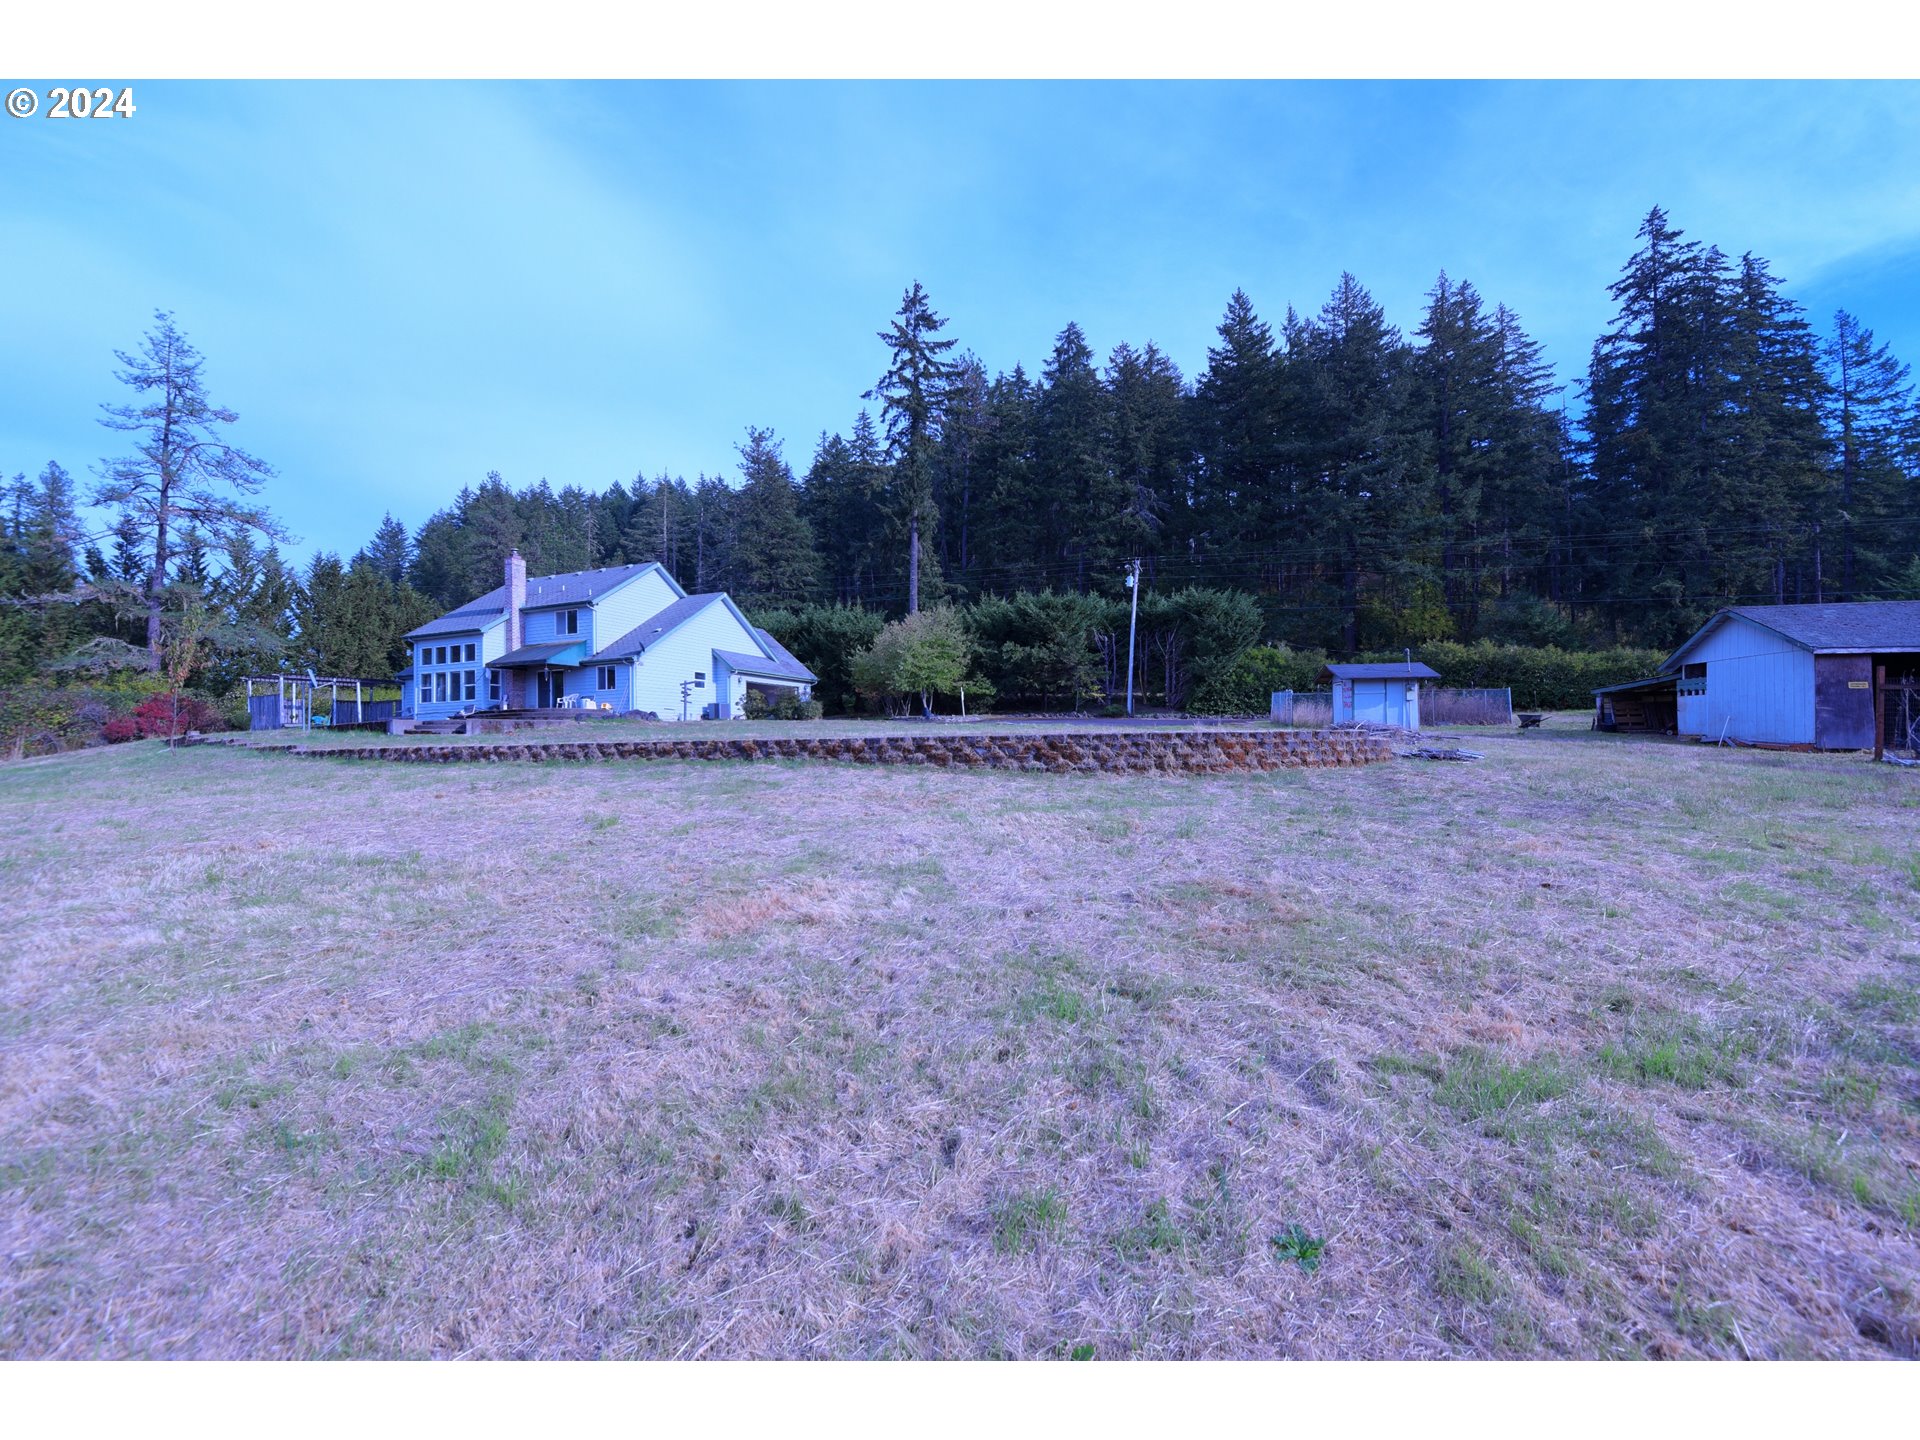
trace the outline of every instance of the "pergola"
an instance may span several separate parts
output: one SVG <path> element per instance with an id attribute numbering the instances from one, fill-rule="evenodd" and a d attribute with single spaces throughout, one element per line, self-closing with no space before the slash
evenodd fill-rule
<path id="1" fill-rule="evenodd" d="M 312 728 L 313 703 L 320 689 L 328 689 L 330 699 L 330 713 L 337 710 L 341 692 L 351 687 L 356 717 L 364 713 L 364 685 L 368 683 L 353 677 L 321 677 L 310 670 L 302 674 L 285 674 L 245 677 L 250 716 L 255 697 L 277 697 L 279 701 L 279 726 L 270 728 Z"/>

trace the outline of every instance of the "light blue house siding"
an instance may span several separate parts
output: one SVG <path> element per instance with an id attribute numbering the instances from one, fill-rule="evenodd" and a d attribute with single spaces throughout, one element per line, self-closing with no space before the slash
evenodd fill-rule
<path id="1" fill-rule="evenodd" d="M 412 673 L 403 696 L 403 715 L 421 720 L 445 718 L 469 708 L 486 708 L 490 703 L 488 661 L 504 653 L 505 624 L 498 619 L 486 628 L 442 633 L 411 642 Z"/>
<path id="2" fill-rule="evenodd" d="M 1777 633 L 1738 616 L 1730 616 L 1684 652 L 1684 665 L 1706 665 L 1704 704 L 1682 706 L 1680 732 L 1768 743 L 1811 744 L 1815 741 L 1815 655 Z"/>
<path id="3" fill-rule="evenodd" d="M 408 633 L 410 668 L 402 714 L 423 722 L 501 708 L 556 705 L 564 697 L 617 713 L 652 712 L 664 720 L 735 714 L 749 684 L 785 685 L 805 696 L 815 677 L 771 637 L 756 631 L 727 595 L 689 595 L 656 562 L 530 578 L 517 551 L 506 560 L 504 585 Z"/>
<path id="4" fill-rule="evenodd" d="M 652 642 L 635 662 L 635 708 L 656 712 L 661 719 L 679 719 L 683 716 L 682 681 L 692 679 L 700 682 L 685 701 L 684 715 L 698 720 L 717 701 L 732 706 L 735 690 L 745 693 L 736 676 L 727 675 L 725 695 L 718 690 L 715 650 L 756 651 L 761 647 L 751 628 L 723 595 L 718 597 L 667 634 Z M 725 713 L 731 719 L 731 707 Z"/>

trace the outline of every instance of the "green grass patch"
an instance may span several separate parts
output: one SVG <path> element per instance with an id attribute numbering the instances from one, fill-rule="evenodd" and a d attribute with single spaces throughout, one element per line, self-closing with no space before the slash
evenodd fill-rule
<path id="1" fill-rule="evenodd" d="M 1057 1238 L 1064 1231 L 1067 1215 L 1065 1203 L 1056 1190 L 1050 1187 L 1045 1189 L 1020 1191 L 991 1207 L 990 1218 L 994 1250 L 1001 1255 L 1015 1255 L 1032 1248 L 1043 1238 Z"/>

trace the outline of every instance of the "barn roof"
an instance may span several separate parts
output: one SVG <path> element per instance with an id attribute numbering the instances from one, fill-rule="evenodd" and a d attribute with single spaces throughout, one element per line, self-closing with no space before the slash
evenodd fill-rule
<path id="1" fill-rule="evenodd" d="M 1808 604 L 1732 606 L 1719 611 L 1669 657 L 1663 669 L 1672 669 L 1700 639 L 1731 617 L 1738 617 L 1772 631 L 1801 648 L 1818 653 L 1856 653 L 1920 651 L 1920 601 L 1869 601 Z"/>
<path id="2" fill-rule="evenodd" d="M 1418 679 L 1439 679 L 1438 672 L 1420 662 L 1389 662 L 1385 663 L 1351 663 L 1327 664 L 1320 674 L 1343 680 Z"/>

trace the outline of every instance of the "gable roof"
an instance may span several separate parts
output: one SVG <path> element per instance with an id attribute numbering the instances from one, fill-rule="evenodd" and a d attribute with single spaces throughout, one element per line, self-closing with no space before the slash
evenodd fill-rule
<path id="1" fill-rule="evenodd" d="M 1733 616 L 1770 630 L 1798 647 L 1817 653 L 1862 653 L 1880 651 L 1920 651 L 1920 601 L 1872 601 L 1807 604 L 1734 606 L 1721 609 L 1669 656 L 1662 670 L 1673 669 L 1699 640 Z"/>
<path id="2" fill-rule="evenodd" d="M 763 649 L 790 670 L 799 675 L 804 675 L 809 683 L 816 682 L 818 678 L 768 631 L 756 626 L 754 632 L 761 642 Z"/>
<path id="3" fill-rule="evenodd" d="M 684 595 L 645 620 L 621 637 L 600 649 L 587 663 L 623 658 L 639 654 L 698 613 L 726 598 L 720 591 L 692 595 Z"/>
<path id="4" fill-rule="evenodd" d="M 1321 673 L 1343 680 L 1419 679 L 1438 679 L 1438 672 L 1420 662 L 1389 662 L 1385 663 L 1345 663 L 1324 665 Z"/>
<path id="5" fill-rule="evenodd" d="M 716 649 L 714 654 L 734 671 L 762 678 L 787 680 L 809 684 L 817 682 L 817 676 L 783 649 L 777 657 Z"/>
<path id="6" fill-rule="evenodd" d="M 658 569 L 675 592 L 685 594 L 659 563 L 650 561 L 637 564 L 528 578 L 524 611 L 562 605 L 592 603 L 649 570 Z M 434 635 L 485 630 L 505 614 L 505 584 L 407 633 L 406 639 L 421 638 Z"/>

